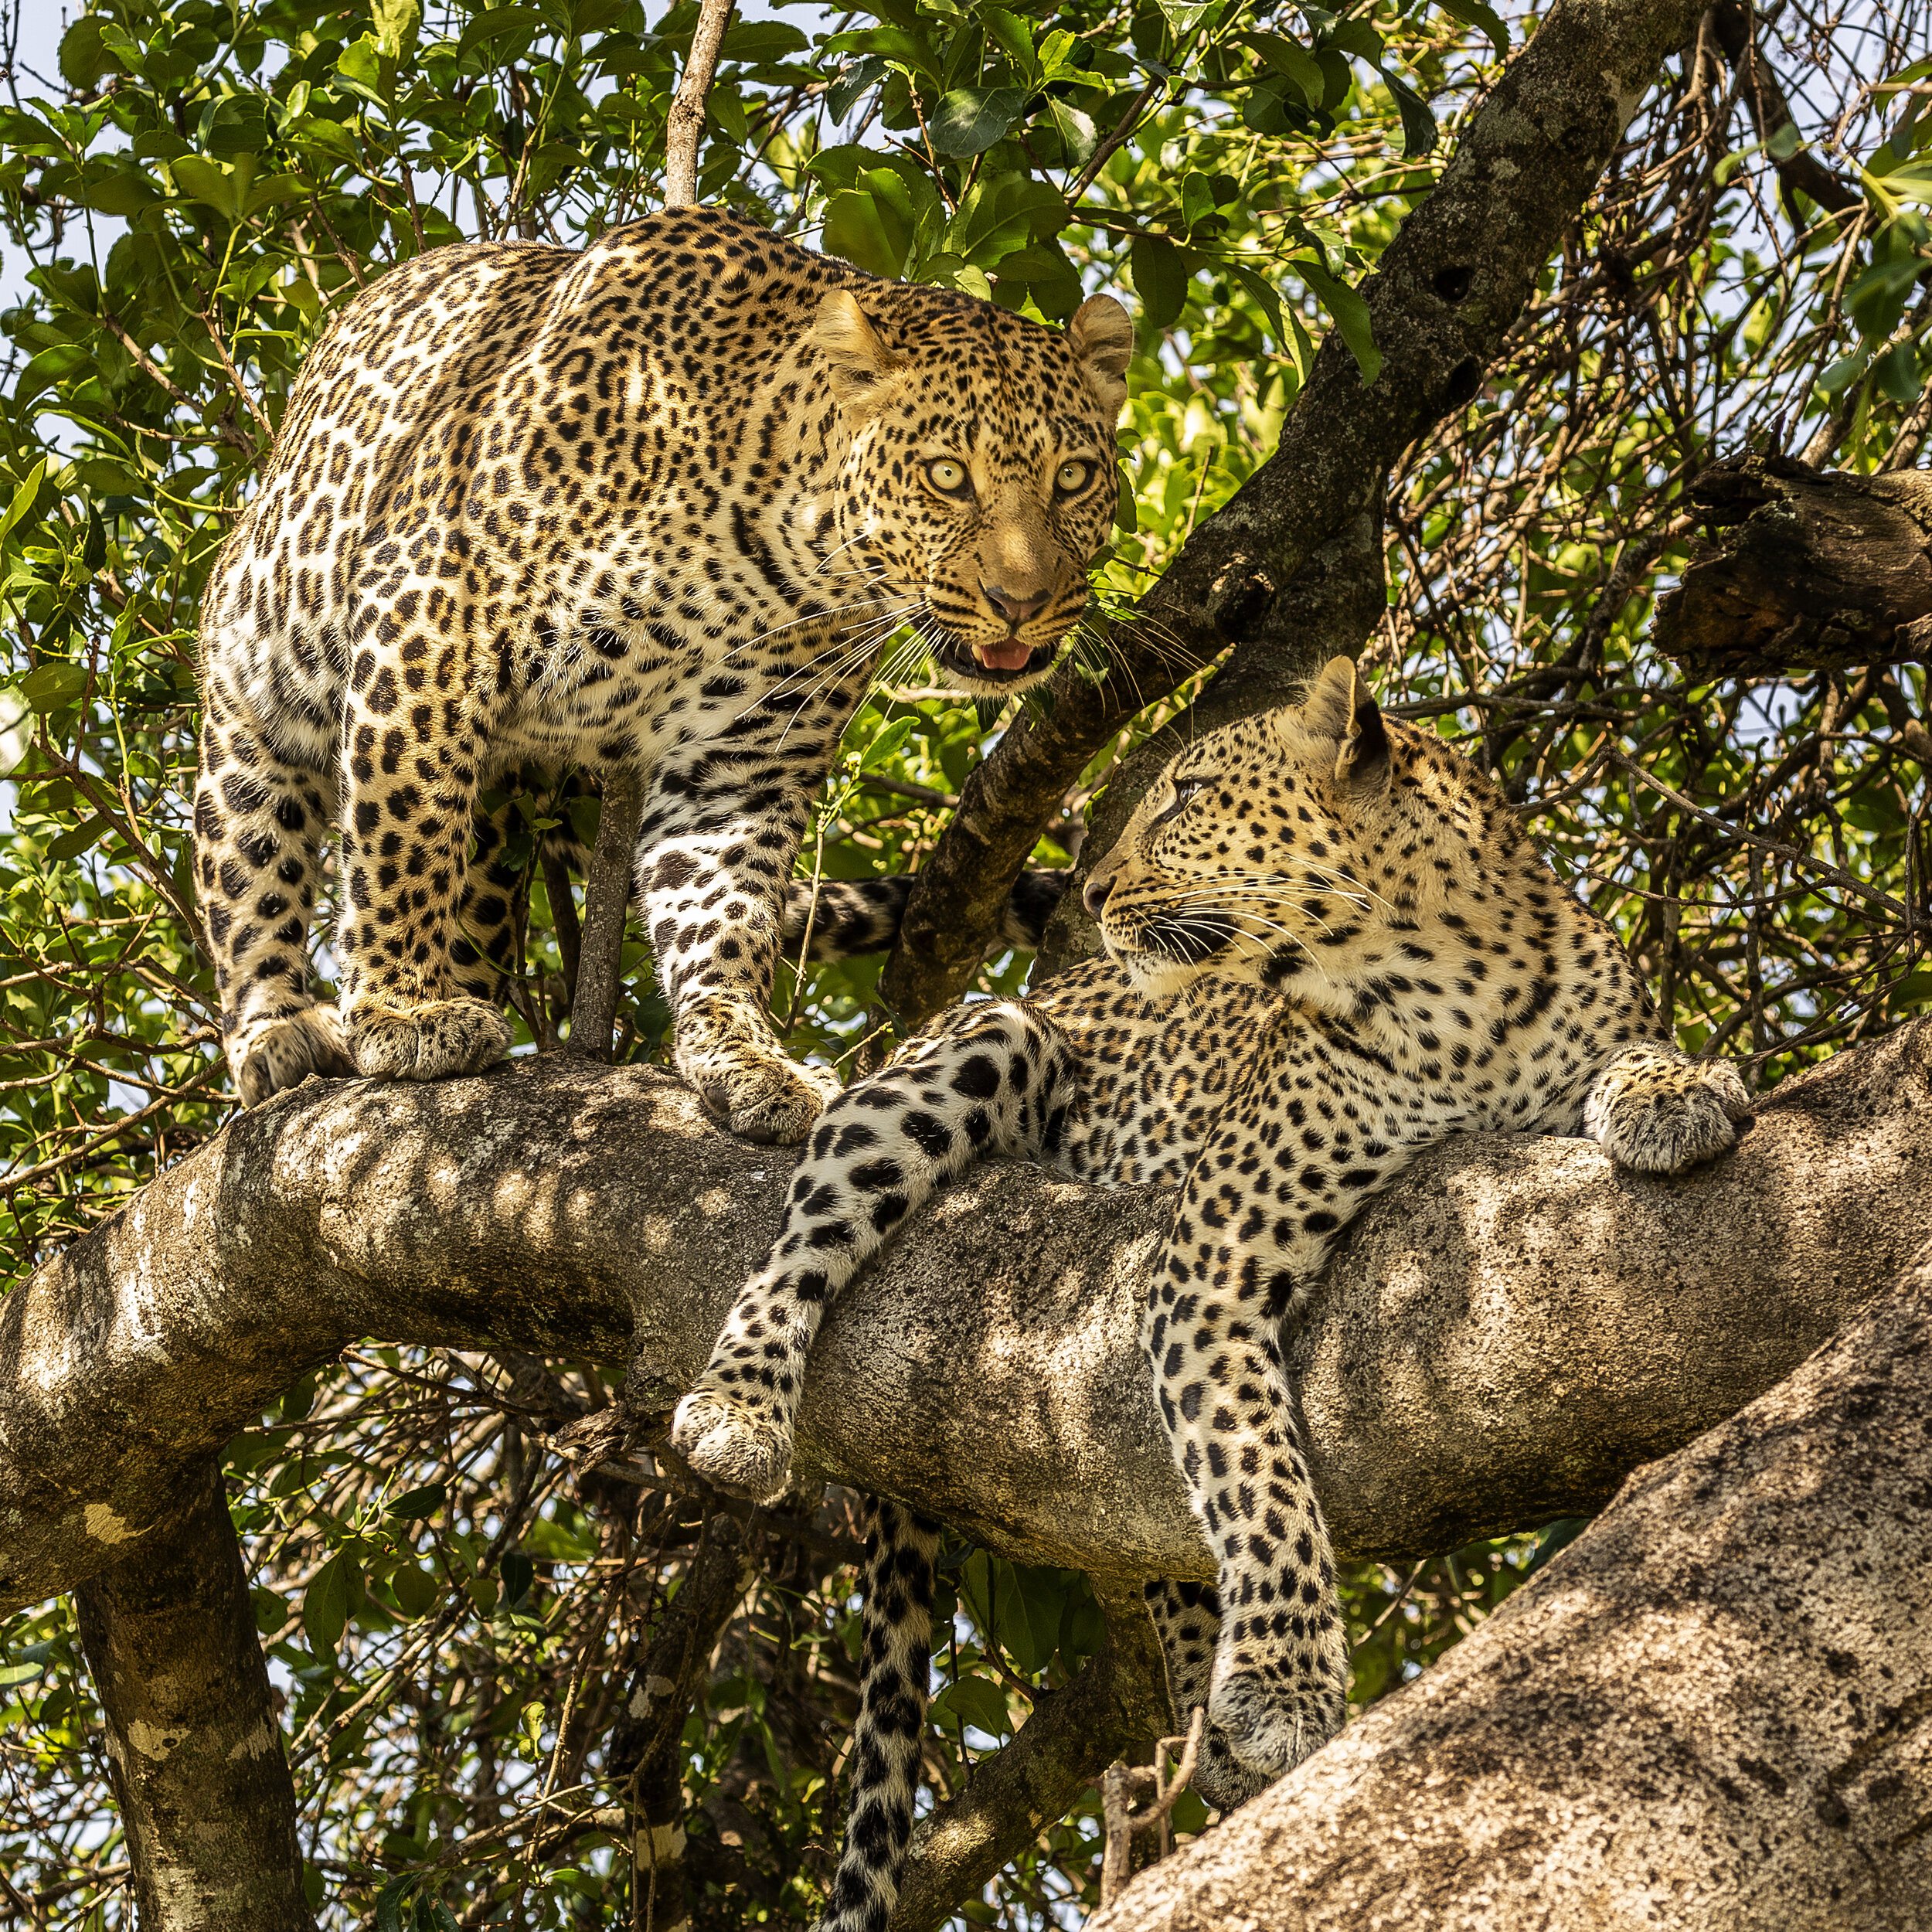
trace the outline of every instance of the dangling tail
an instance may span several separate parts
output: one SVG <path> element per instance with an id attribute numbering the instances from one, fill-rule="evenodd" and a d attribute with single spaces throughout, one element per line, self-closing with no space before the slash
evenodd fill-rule
<path id="1" fill-rule="evenodd" d="M 929 1685 L 934 1572 L 940 1526 L 887 1498 L 868 1498 L 859 1709 L 849 1765 L 850 1798 L 845 1847 L 819 1932 L 884 1932 L 896 1902 L 911 1832 Z"/>

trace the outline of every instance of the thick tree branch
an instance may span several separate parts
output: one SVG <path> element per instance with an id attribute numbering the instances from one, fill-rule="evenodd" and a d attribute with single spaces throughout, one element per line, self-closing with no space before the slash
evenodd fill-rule
<path id="1" fill-rule="evenodd" d="M 1363 289 L 1383 365 L 1373 383 L 1364 386 L 1352 354 L 1332 330 L 1287 420 L 1278 449 L 1221 511 L 1201 525 L 1114 641 L 1113 675 L 1097 687 L 1066 666 L 1053 680 L 1051 714 L 1019 723 L 963 787 L 960 808 L 920 873 L 880 987 L 882 998 L 909 1024 L 955 1001 L 984 956 L 1008 887 L 1046 821 L 1087 760 L 1141 708 L 1238 639 L 1298 662 L 1293 624 L 1280 596 L 1312 553 L 1370 505 L 1400 451 L 1437 420 L 1471 401 L 1550 256 L 1582 209 L 1666 56 L 1691 38 L 1701 9 L 1682 0 L 1560 0 L 1475 117 L 1436 189 L 1408 218 Z"/>
<path id="2" fill-rule="evenodd" d="M 1092 1932 L 1218 1932 L 1259 1925 L 1284 1932 L 1401 1924 L 1527 1932 L 1553 1926 L 1667 1924 L 1676 1932 L 1727 1932 L 1745 1925 L 1881 1932 L 1932 1923 L 1932 1867 L 1922 1843 L 1932 1816 L 1932 1247 L 1890 1293 L 1775 1389 L 1683 1451 L 1632 1478 L 1603 1519 L 1444 1659 L 1209 1836 L 1141 1877 Z"/>
<path id="3" fill-rule="evenodd" d="M 1659 599 L 1652 631 L 1656 647 L 1697 679 L 1932 659 L 1932 475 L 1915 470 L 1864 476 L 1816 470 L 1792 457 L 1751 453 L 1713 465 L 1691 486 L 1690 496 L 1725 532 L 1715 547 L 1685 570 L 1679 585 Z"/>
<path id="4" fill-rule="evenodd" d="M 774 1231 L 791 1160 L 711 1130 L 691 1094 L 662 1074 L 553 1055 L 445 1083 L 310 1083 L 241 1117 L 0 1304 L 0 1608 L 37 1602 L 150 1546 L 208 1457 L 304 1373 L 360 1336 L 621 1360 L 636 1323 L 634 1386 L 653 1380 L 667 1406 L 704 1362 L 725 1312 Z M 1596 1507 L 1633 1464 L 1674 1447 L 1770 1386 L 1896 1273 L 1920 1240 L 1932 1186 L 1932 1023 L 1920 1022 L 1776 1090 L 1740 1150 L 1702 1173 L 1664 1183 L 1616 1173 L 1591 1143 L 1475 1137 L 1437 1150 L 1362 1218 L 1293 1348 L 1319 1486 L 1344 1554 L 1420 1553 Z M 834 1311 L 820 1337 L 801 1428 L 801 1459 L 841 1481 L 907 1495 L 1000 1551 L 1122 1579 L 1212 1573 L 1167 1453 L 1138 1348 L 1138 1299 L 1169 1201 L 1151 1190 L 1101 1192 L 1009 1164 L 949 1190 Z"/>
<path id="5" fill-rule="evenodd" d="M 182 1512 L 125 1557 L 98 1570 L 77 1595 L 81 1641 L 105 1713 L 111 1774 L 132 1861 L 141 1932 L 304 1932 L 315 1923 L 304 1893 L 295 1800 L 238 1544 L 219 1468 L 210 1462 L 185 1475 Z"/>

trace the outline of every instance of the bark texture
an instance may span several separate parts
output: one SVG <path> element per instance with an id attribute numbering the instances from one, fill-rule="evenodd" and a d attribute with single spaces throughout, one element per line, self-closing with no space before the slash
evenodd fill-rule
<path id="1" fill-rule="evenodd" d="M 1911 1932 L 1932 1922 L 1932 1247 L 1900 1284 L 1782 1385 L 1683 1451 L 1634 1476 L 1600 1521 L 1447 1658 L 1208 1837 L 1141 1877 L 1091 1932 L 1355 1932 L 1671 1927 L 1672 1932 Z"/>
<path id="2" fill-rule="evenodd" d="M 154 1539 L 96 1573 L 77 1596 L 80 1638 L 106 1716 L 110 1773 L 128 1848 L 141 1932 L 312 1932 L 314 1920 L 303 1892 L 295 1801 L 238 1546 L 219 1468 L 206 1462 L 184 1482 L 185 1507 Z"/>
<path id="3" fill-rule="evenodd" d="M 1362 289 L 1383 363 L 1366 386 L 1352 353 L 1332 329 L 1285 423 L 1278 448 L 1221 510 L 1199 526 L 1115 639 L 1114 674 L 1097 687 L 1066 666 L 1053 682 L 1050 711 L 1022 719 L 966 781 L 955 816 L 919 874 L 895 951 L 880 979 L 880 997 L 909 1025 L 955 1002 L 983 957 L 1009 887 L 1043 826 L 1087 762 L 1137 711 L 1238 640 L 1294 666 L 1301 661 L 1292 605 L 1281 597 L 1313 553 L 1372 504 L 1400 451 L 1437 421 L 1472 401 L 1547 261 L 1580 211 L 1667 56 L 1692 38 L 1702 9 L 1685 0 L 1559 0 L 1472 120 L 1437 186 L 1405 222 Z"/>
<path id="4" fill-rule="evenodd" d="M 1750 454 L 1720 463 L 1699 477 L 1689 493 L 1725 534 L 1708 553 L 1685 570 L 1678 586 L 1659 599 L 1652 632 L 1657 647 L 1696 679 L 1932 659 L 1932 474 L 1901 470 L 1866 476 L 1815 470 L 1791 457 Z"/>
<path id="5" fill-rule="evenodd" d="M 621 1360 L 637 1329 L 634 1373 L 671 1402 L 702 1365 L 727 1306 L 770 1240 L 792 1162 L 710 1128 L 691 1094 L 661 1073 L 553 1056 L 439 1084 L 310 1083 L 243 1117 L 0 1304 L 0 1607 L 11 1608 L 74 1587 L 155 1544 L 209 1456 L 307 1371 L 362 1336 Z M 1597 1508 L 1631 1467 L 1675 1447 L 1771 1386 L 1893 1279 L 1922 1239 L 1932 1183 L 1932 1022 L 1921 1022 L 1776 1090 L 1738 1151 L 1694 1175 L 1662 1182 L 1617 1173 L 1590 1142 L 1472 1136 L 1436 1150 L 1355 1224 L 1291 1355 L 1313 1440 L 1315 1476 L 1343 1555 L 1416 1553 Z M 1009 1164 L 947 1191 L 833 1311 L 819 1339 L 800 1430 L 801 1463 L 856 1486 L 907 1495 L 1000 1552 L 1121 1580 L 1212 1573 L 1166 1450 L 1138 1345 L 1139 1297 L 1172 1199 L 1149 1189 L 1102 1192 Z"/>

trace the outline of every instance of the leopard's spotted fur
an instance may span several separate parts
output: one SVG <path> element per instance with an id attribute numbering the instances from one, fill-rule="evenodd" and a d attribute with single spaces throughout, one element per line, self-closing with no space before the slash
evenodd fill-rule
<path id="1" fill-rule="evenodd" d="M 204 618 L 205 722 L 196 805 L 197 872 L 222 994 L 227 1053 L 249 1101 L 319 1070 L 428 1077 L 480 1069 L 505 1050 L 499 971 L 511 921 L 499 887 L 470 865 L 473 808 L 486 781 L 523 764 L 645 775 L 637 879 L 675 1025 L 679 1068 L 734 1130 L 766 1138 L 801 1138 L 830 1087 L 784 1056 L 765 1012 L 783 900 L 809 808 L 887 633 L 910 622 L 947 682 L 964 692 L 1010 692 L 1042 676 L 1087 598 L 1083 568 L 1110 529 L 1116 500 L 1114 440 L 1132 330 L 1117 303 L 1093 297 L 1062 333 L 954 291 L 882 281 L 717 211 L 677 210 L 615 230 L 581 254 L 536 244 L 472 244 L 433 251 L 386 275 L 352 303 L 302 371 L 263 482 L 220 558 Z M 325 832 L 340 834 L 339 1012 L 313 1004 L 304 948 Z"/>
<path id="2" fill-rule="evenodd" d="M 1177 1720 L 1204 1703 L 1210 1721 L 1199 1784 L 1214 1805 L 1236 1804 L 1307 1757 L 1342 1724 L 1347 1655 L 1326 1536 L 1281 1380 L 1277 1326 L 1310 1295 L 1338 1231 L 1427 1145 L 1460 1131 L 1591 1134 L 1617 1161 L 1641 1172 L 1672 1173 L 1729 1148 L 1748 1102 L 1735 1071 L 1678 1051 L 1613 935 L 1559 885 L 1487 778 L 1429 732 L 1383 719 L 1346 659 L 1336 659 L 1299 707 L 1250 719 L 1209 735 L 1173 761 L 1087 886 L 1109 955 L 1073 969 L 1024 1000 L 966 1006 L 832 1103 L 814 1133 L 769 1263 L 746 1288 L 702 1378 L 679 1407 L 673 1437 L 691 1464 L 716 1480 L 767 1497 L 784 1487 L 807 1352 L 825 1305 L 908 1213 L 978 1155 L 1016 1154 L 1102 1185 L 1162 1182 L 1182 1192 L 1148 1298 L 1143 1340 L 1175 1458 L 1219 1572 L 1218 1587 L 1156 1583 L 1148 1594 L 1167 1653 Z M 905 1713 L 923 1701 L 932 1526 L 888 1503 L 875 1519 L 867 1582 L 894 1610 L 868 1610 L 866 1695 L 853 1760 L 852 1825 L 827 1925 L 839 1932 L 885 1925 L 909 1832 L 919 1743 Z"/>

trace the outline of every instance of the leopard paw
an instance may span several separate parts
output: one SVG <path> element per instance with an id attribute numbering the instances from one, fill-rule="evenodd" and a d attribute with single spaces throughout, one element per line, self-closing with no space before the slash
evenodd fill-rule
<path id="1" fill-rule="evenodd" d="M 481 1001 L 467 997 L 391 1005 L 370 1003 L 359 1007 L 352 1018 L 355 1069 L 365 1077 L 429 1080 L 478 1073 L 504 1057 L 512 1034 L 503 1013 Z"/>
<path id="2" fill-rule="evenodd" d="M 1215 1726 L 1206 1729 L 1191 1787 L 1212 1809 L 1223 1813 L 1232 1811 L 1266 1790 L 1274 1780 L 1242 1762 L 1235 1754 L 1225 1734 Z"/>
<path id="3" fill-rule="evenodd" d="M 743 1398 L 719 1389 L 699 1388 L 686 1395 L 676 1406 L 672 1430 L 672 1444 L 695 1471 L 719 1488 L 765 1505 L 777 1502 L 789 1487 L 792 1436 L 790 1423 L 767 1407 L 754 1407 Z"/>
<path id="4" fill-rule="evenodd" d="M 1726 1063 L 1634 1056 L 1604 1070 L 1585 1103 L 1585 1128 L 1619 1165 L 1646 1175 L 1674 1175 L 1721 1155 L 1736 1144 L 1738 1122 L 1750 1112 L 1750 1100 L 1735 1068 Z"/>
<path id="5" fill-rule="evenodd" d="M 230 1049 L 243 1105 L 255 1107 L 274 1094 L 296 1087 L 312 1072 L 322 1077 L 354 1077 L 357 1070 L 344 1039 L 339 1015 L 333 1005 L 315 1005 L 258 1027 Z"/>
<path id="6" fill-rule="evenodd" d="M 1218 1679 L 1209 1704 L 1209 1725 L 1224 1734 L 1232 1754 L 1248 1774 L 1270 1784 L 1303 1762 L 1341 1730 L 1346 1713 L 1341 1689 L 1305 1681 L 1284 1690 L 1252 1669 L 1236 1669 Z"/>
<path id="7" fill-rule="evenodd" d="M 759 1144 L 794 1145 L 804 1141 L 823 1108 L 841 1090 L 832 1070 L 801 1065 L 781 1055 L 756 1056 L 744 1052 L 724 1064 L 700 1066 L 688 1076 L 709 1117 L 735 1135 Z"/>

